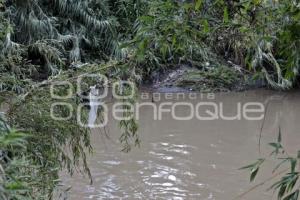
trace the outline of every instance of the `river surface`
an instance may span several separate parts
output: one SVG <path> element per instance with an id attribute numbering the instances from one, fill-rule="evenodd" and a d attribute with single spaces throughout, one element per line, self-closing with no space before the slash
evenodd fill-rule
<path id="1" fill-rule="evenodd" d="M 121 147 L 118 141 L 120 131 L 114 120 L 110 119 L 107 131 L 110 139 L 106 138 L 101 130 L 95 129 L 91 136 L 94 152 L 88 159 L 89 165 L 93 178 L 92 186 L 87 177 L 75 173 L 73 177 L 63 174 L 64 185 L 72 187 L 69 193 L 69 199 L 73 200 L 96 199 L 126 199 L 130 200 L 137 199 L 169 199 L 179 200 L 183 199 L 208 200 L 230 200 L 234 199 L 251 200 L 262 200 L 275 199 L 275 194 L 267 190 L 271 182 L 254 189 L 250 189 L 265 180 L 272 175 L 271 171 L 275 164 L 272 160 L 267 162 L 266 166 L 267 170 L 261 170 L 258 175 L 258 179 L 253 183 L 249 183 L 249 172 L 237 169 L 253 162 L 258 158 L 268 156 L 272 150 L 267 143 L 276 141 L 279 125 L 282 130 L 283 144 L 288 146 L 287 151 L 293 155 L 300 147 L 300 138 L 299 134 L 300 126 L 300 92 L 283 93 L 264 90 L 256 90 L 239 93 L 224 93 L 216 94 L 214 100 L 208 100 L 217 104 L 221 102 L 224 104 L 224 115 L 233 116 L 237 111 L 238 103 L 244 104 L 248 102 L 262 102 L 267 108 L 265 120 L 251 121 L 243 119 L 239 120 L 228 120 L 218 119 L 210 121 L 200 120 L 196 118 L 186 121 L 180 121 L 173 119 L 170 113 L 164 113 L 161 120 L 153 120 L 153 108 L 147 106 L 140 110 L 139 133 L 142 142 L 140 148 L 135 148 L 129 153 L 120 152 Z M 199 97 L 195 99 L 173 99 L 172 103 L 185 101 L 195 105 L 200 102 L 207 101 L 205 97 Z M 186 107 L 178 107 L 176 114 L 183 116 L 188 116 Z M 262 124 L 261 149 L 259 154 L 258 142 Z M 164 97 L 160 101 L 153 99 L 158 104 L 168 101 Z"/>

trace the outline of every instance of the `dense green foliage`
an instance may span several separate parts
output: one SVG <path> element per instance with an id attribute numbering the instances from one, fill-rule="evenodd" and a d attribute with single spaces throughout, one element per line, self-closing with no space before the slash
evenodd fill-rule
<path id="1" fill-rule="evenodd" d="M 250 67 L 255 68 L 262 71 L 271 86 L 278 89 L 287 89 L 293 87 L 298 76 L 300 63 L 299 45 L 300 15 L 299 1 L 281 1 L 272 4 L 264 3 L 258 3 L 250 8 L 255 10 L 255 14 L 256 14 L 254 23 L 247 29 L 248 35 L 253 35 L 254 46 L 248 58 L 252 62 L 249 63 Z M 253 26 L 255 26 L 255 32 L 252 34 Z"/>
<path id="2" fill-rule="evenodd" d="M 48 91 L 42 90 L 36 92 L 35 97 L 28 96 L 25 101 L 12 105 L 8 114 L 10 124 L 15 126 L 19 130 L 23 130 L 27 134 L 21 134 L 8 128 L 7 122 L 1 121 L 3 128 L 1 129 L 0 148 L 4 156 L 1 164 L 4 166 L 4 171 L 3 184 L 5 199 L 19 199 L 23 196 L 29 199 L 44 199 L 52 197 L 57 191 L 57 187 L 60 182 L 58 174 L 61 170 L 66 169 L 72 174 L 76 168 L 90 175 L 86 160 L 86 152 L 91 149 L 88 130 L 77 125 L 76 119 L 73 118 L 68 121 L 62 122 L 53 120 L 50 115 L 50 111 L 51 99 Z M 76 100 L 72 99 L 68 102 L 76 105 Z M 60 114 L 68 113 L 68 111 L 61 109 Z"/>
<path id="3" fill-rule="evenodd" d="M 0 190 L 0 199 L 6 200 L 15 199 L 45 199 L 55 194 L 59 195 L 63 193 L 55 187 L 59 182 L 57 175 L 55 172 L 56 169 L 50 166 L 46 166 L 41 163 L 38 163 L 32 152 L 27 148 L 29 147 L 28 142 L 33 135 L 26 134 L 10 129 L 3 117 L 4 116 L 0 116 Z M 43 170 L 53 170 L 53 172 L 49 172 Z"/>
<path id="4" fill-rule="evenodd" d="M 0 64 L 0 72 L 3 79 L 0 89 L 21 92 L 30 81 L 39 81 L 57 74 L 59 70 L 82 66 L 81 63 L 88 62 L 97 63 L 106 62 L 110 59 L 116 59 L 144 78 L 149 78 L 153 71 L 185 64 L 189 64 L 201 68 L 207 60 L 216 67 L 221 63 L 231 66 L 227 61 L 258 73 L 256 77 L 265 78 L 272 87 L 280 89 L 287 89 L 293 87 L 297 81 L 299 64 L 299 4 L 298 0 L 286 1 L 248 0 L 244 1 L 232 0 L 217 0 L 211 1 L 199 0 L 193 1 L 153 0 L 149 1 L 135 0 L 102 1 L 92 0 L 87 1 L 75 0 L 70 1 L 64 0 L 14 0 L 1 3 L 3 11 L 1 15 L 2 60 Z"/>
<path id="5" fill-rule="evenodd" d="M 49 86 L 52 81 L 65 80 L 86 73 L 100 72 L 115 80 L 132 80 L 138 83 L 150 79 L 155 72 L 160 72 L 166 69 L 173 69 L 181 65 L 187 65 L 204 71 L 195 73 L 199 79 L 194 81 L 191 87 L 196 88 L 205 81 L 213 87 L 221 81 L 221 87 L 232 87 L 238 80 L 234 77 L 235 71 L 249 71 L 254 78 L 265 79 L 271 87 L 278 89 L 288 89 L 297 86 L 300 63 L 300 0 L 281 1 L 261 0 L 197 0 L 191 1 L 161 0 L 0 0 L 0 86 L 1 98 L 5 91 L 20 95 L 12 101 L 8 99 L 10 106 L 7 123 L 25 133 L 26 137 L 7 128 L 1 131 L 0 146 L 1 151 L 12 152 L 12 161 L 1 162 L 2 168 L 0 190 L 5 189 L 4 198 L 9 199 L 19 199 L 20 195 L 25 197 L 39 199 L 52 198 L 53 192 L 58 185 L 58 172 L 66 166 L 71 174 L 75 167 L 83 166 L 85 172 L 89 173 L 85 158 L 85 149 L 90 150 L 89 131 L 76 125 L 76 119 L 61 123 L 50 118 L 49 110 L 53 100 L 49 96 Z M 120 122 L 123 133 L 120 139 L 124 146 L 124 151 L 129 151 L 132 145 L 139 144 L 136 122 L 132 119 Z M 75 94 L 67 102 L 77 106 L 80 101 Z M 67 156 L 63 148 L 70 148 Z M 24 148 L 21 152 L 14 145 Z M 18 190 L 10 193 L 10 188 Z M 61 115 L 66 114 L 62 108 Z M 6 139 L 11 136 L 13 140 Z"/>
<path id="6" fill-rule="evenodd" d="M 193 4 L 186 4 L 182 5 L 178 3 L 174 3 L 173 1 L 150 1 L 149 6 L 148 15 L 143 16 L 138 18 L 135 24 L 135 36 L 132 41 L 134 45 L 136 59 L 146 64 L 146 72 L 150 71 L 163 65 L 169 66 L 187 62 L 196 63 L 198 66 L 212 58 L 208 46 L 204 44 L 205 29 L 202 24 L 205 23 L 200 12 L 196 11 Z M 194 12 L 194 16 L 190 16 L 192 12 Z"/>

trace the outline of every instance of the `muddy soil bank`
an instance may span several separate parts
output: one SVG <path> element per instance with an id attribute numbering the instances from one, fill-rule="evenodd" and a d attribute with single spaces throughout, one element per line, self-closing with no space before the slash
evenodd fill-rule
<path id="1" fill-rule="evenodd" d="M 223 66 L 210 68 L 209 65 L 201 69 L 183 65 L 185 66 L 180 66 L 173 69 L 157 71 L 152 73 L 151 79 L 148 84 L 145 84 L 141 87 L 145 88 L 149 88 L 154 91 L 159 92 L 190 92 L 190 91 L 207 93 L 205 92 L 221 92 L 238 91 L 242 91 L 267 87 L 266 83 L 262 80 L 253 80 L 253 74 L 241 68 L 235 67 L 231 67 Z"/>

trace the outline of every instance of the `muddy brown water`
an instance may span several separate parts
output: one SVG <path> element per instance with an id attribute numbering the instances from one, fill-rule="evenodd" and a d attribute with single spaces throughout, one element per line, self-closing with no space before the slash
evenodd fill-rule
<path id="1" fill-rule="evenodd" d="M 300 92 L 282 93 L 263 90 L 257 90 L 238 93 L 232 93 L 216 94 L 214 102 L 223 102 L 225 115 L 232 115 L 236 112 L 238 103 L 245 103 L 255 101 L 268 105 L 261 140 L 261 153 L 259 153 L 258 142 L 259 134 L 263 120 L 258 121 L 240 120 L 227 121 L 221 119 L 210 121 L 201 121 L 196 118 L 186 121 L 176 121 L 169 113 L 164 113 L 161 121 L 153 120 L 153 112 L 150 106 L 140 110 L 139 133 L 142 142 L 140 148 L 135 148 L 129 153 L 121 153 L 118 139 L 120 132 L 115 121 L 111 120 L 107 128 L 110 139 L 106 139 L 96 128 L 91 135 L 94 152 L 88 159 L 93 178 L 92 186 L 88 179 L 82 175 L 76 174 L 72 177 L 66 174 L 62 176 L 64 184 L 72 187 L 69 193 L 69 199 L 73 200 L 94 199 L 164 199 L 227 200 L 235 199 L 252 200 L 262 200 L 275 199 L 275 194 L 267 190 L 271 182 L 266 183 L 254 189 L 251 188 L 272 176 L 272 168 L 276 164 L 271 160 L 264 165 L 269 169 L 264 169 L 259 172 L 257 180 L 253 183 L 249 184 L 249 173 L 238 169 L 261 157 L 268 156 L 272 149 L 267 144 L 276 140 L 279 126 L 282 130 L 284 145 L 288 145 L 287 151 L 293 155 L 300 147 L 300 137 L 299 133 L 300 127 Z M 178 114 L 186 115 L 186 108 L 181 107 L 177 109 Z M 204 99 L 188 100 L 191 104 L 195 104 Z M 167 101 L 163 98 L 159 103 Z M 177 99 L 173 102 L 182 101 Z"/>

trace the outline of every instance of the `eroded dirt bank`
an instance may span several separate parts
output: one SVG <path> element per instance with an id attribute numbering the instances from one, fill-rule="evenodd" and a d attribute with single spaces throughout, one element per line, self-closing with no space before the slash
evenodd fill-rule
<path id="1" fill-rule="evenodd" d="M 252 74 L 245 70 L 239 67 L 229 67 L 225 66 L 215 67 L 210 67 L 208 63 L 207 66 L 201 69 L 184 65 L 171 70 L 159 71 L 152 74 L 151 84 L 145 86 L 159 92 L 187 92 L 191 91 L 198 92 L 220 92 L 239 91 L 243 91 L 251 89 L 255 89 L 259 88 L 266 87 L 266 85 L 263 80 L 254 80 Z"/>

